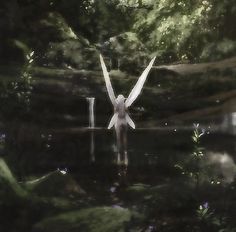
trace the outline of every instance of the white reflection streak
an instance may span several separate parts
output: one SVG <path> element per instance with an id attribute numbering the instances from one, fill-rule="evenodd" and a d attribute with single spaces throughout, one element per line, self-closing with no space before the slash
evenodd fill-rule
<path id="1" fill-rule="evenodd" d="M 95 127 L 95 123 L 94 110 L 94 104 L 95 98 L 93 97 L 88 97 L 86 98 L 89 103 L 89 128 L 93 128 Z"/>
<path id="2" fill-rule="evenodd" d="M 92 128 L 92 130 L 95 126 L 94 108 L 94 106 L 95 98 L 93 97 L 89 97 L 87 98 L 86 98 L 89 104 L 89 128 Z M 90 158 L 91 162 L 95 162 L 95 155 L 94 150 L 95 152 L 94 139 L 94 132 L 95 131 L 91 130 L 90 137 Z"/>
<path id="3" fill-rule="evenodd" d="M 222 175 L 224 178 L 224 180 L 222 180 L 226 183 L 232 183 L 234 180 L 236 173 L 236 165 L 232 157 L 230 156 L 226 153 L 216 153 L 210 152 L 209 155 L 209 164 L 214 164 L 219 165 L 219 169 L 221 170 L 218 170 Z"/>

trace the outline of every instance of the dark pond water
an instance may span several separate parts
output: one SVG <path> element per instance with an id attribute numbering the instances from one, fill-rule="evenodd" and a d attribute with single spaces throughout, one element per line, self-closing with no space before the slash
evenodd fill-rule
<path id="1" fill-rule="evenodd" d="M 236 145 L 234 136 L 212 131 L 208 128 L 200 138 L 198 143 L 194 143 L 192 136 L 195 128 L 161 128 L 128 130 L 128 163 L 117 165 L 117 158 L 115 133 L 111 130 L 100 128 L 91 129 L 87 128 L 75 128 L 43 129 L 31 124 L 24 123 L 16 128 L 9 130 L 2 139 L 5 141 L 2 156 L 20 184 L 23 188 L 36 180 L 35 187 L 29 188 L 29 197 L 27 201 L 30 206 L 18 208 L 21 204 L 16 200 L 11 204 L 2 204 L 4 212 L 10 210 L 16 214 L 13 219 L 11 213 L 6 214 L 2 223 L 4 231 L 15 231 L 16 225 L 20 230 L 39 231 L 62 231 L 54 220 L 47 222 L 43 221 L 62 213 L 96 207 L 94 212 L 101 207 L 110 207 L 114 210 L 130 210 L 134 214 L 120 222 L 123 231 L 218 231 L 223 228 L 234 228 L 233 217 L 235 210 L 234 177 L 236 171 L 235 160 L 235 153 Z M 103 228 L 103 223 L 97 223 L 98 229 L 83 229 L 79 223 L 69 222 L 64 220 L 66 231 L 74 231 L 74 227 L 81 231 L 118 231 L 117 228 L 107 230 Z M 66 200 L 70 201 L 69 206 L 52 205 L 33 201 L 36 196 L 45 201 L 55 199 L 62 202 Z M 91 215 L 84 223 L 96 220 L 96 216 Z M 199 150 L 204 154 L 196 158 L 193 154 Z M 111 212 L 111 220 L 117 221 L 117 216 Z M 202 129 L 200 127 L 196 129 L 201 133 Z M 12 219 L 15 225 L 9 223 Z M 68 180 L 63 178 L 68 175 Z M 53 176 L 56 172 L 59 176 Z M 60 173 L 63 177 L 61 180 Z"/>

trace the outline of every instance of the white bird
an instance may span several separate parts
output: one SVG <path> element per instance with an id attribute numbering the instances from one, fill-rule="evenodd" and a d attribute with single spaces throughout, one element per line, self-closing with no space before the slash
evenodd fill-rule
<path id="1" fill-rule="evenodd" d="M 145 69 L 127 98 L 127 99 L 122 95 L 118 95 L 117 99 L 114 93 L 106 66 L 103 59 L 102 55 L 100 55 L 100 60 L 105 82 L 109 97 L 114 107 L 114 114 L 109 123 L 108 128 L 109 129 L 115 126 L 116 132 L 120 127 L 129 125 L 134 129 L 135 129 L 135 125 L 128 113 L 128 109 L 136 99 L 140 93 L 147 77 L 149 72 L 151 69 L 156 58 L 155 56 L 150 62 L 146 69 Z"/>

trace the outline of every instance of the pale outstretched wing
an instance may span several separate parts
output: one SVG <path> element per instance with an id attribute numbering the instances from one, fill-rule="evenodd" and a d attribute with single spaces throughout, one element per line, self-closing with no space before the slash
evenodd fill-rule
<path id="1" fill-rule="evenodd" d="M 102 56 L 100 53 L 100 60 L 103 73 L 105 81 L 106 86 L 108 93 L 110 99 L 113 105 L 115 106 L 116 102 L 115 94 L 114 93 L 111 83 L 107 69 Z"/>
<path id="2" fill-rule="evenodd" d="M 117 121 L 118 117 L 118 113 L 115 113 L 111 119 L 109 125 L 108 124 L 108 129 L 112 128 Z"/>
<path id="3" fill-rule="evenodd" d="M 126 117 L 126 120 L 129 125 L 134 129 L 135 129 L 135 124 L 134 123 L 128 114 L 128 112 L 125 117 Z"/>
<path id="4" fill-rule="evenodd" d="M 139 78 L 137 82 L 132 90 L 129 95 L 125 103 L 125 106 L 128 107 L 134 102 L 140 93 L 146 79 L 150 70 L 151 69 L 154 62 L 156 58 L 155 56 L 150 62 L 146 69 L 144 70 L 142 74 Z"/>

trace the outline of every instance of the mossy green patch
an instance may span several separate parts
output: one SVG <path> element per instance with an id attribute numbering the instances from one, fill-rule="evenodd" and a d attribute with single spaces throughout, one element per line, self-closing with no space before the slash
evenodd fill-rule
<path id="1" fill-rule="evenodd" d="M 120 207 L 93 207 L 95 208 L 90 208 L 72 212 L 61 214 L 57 216 L 43 220 L 34 226 L 33 231 L 38 232 L 42 231 L 45 232 L 61 232 L 65 231 L 70 232 L 80 231 L 93 232 L 121 232 L 125 231 L 126 224 L 131 218 L 131 212 L 127 209 Z"/>
<path id="2" fill-rule="evenodd" d="M 173 183 L 154 186 L 143 185 L 141 184 L 135 185 L 128 187 L 125 191 L 121 196 L 124 201 L 130 204 L 138 206 L 140 208 L 142 208 L 149 213 L 154 210 L 154 211 L 165 212 L 169 210 L 180 210 L 185 209 L 188 205 L 192 198 L 192 189 L 190 183 L 184 183 L 173 182 Z"/>

